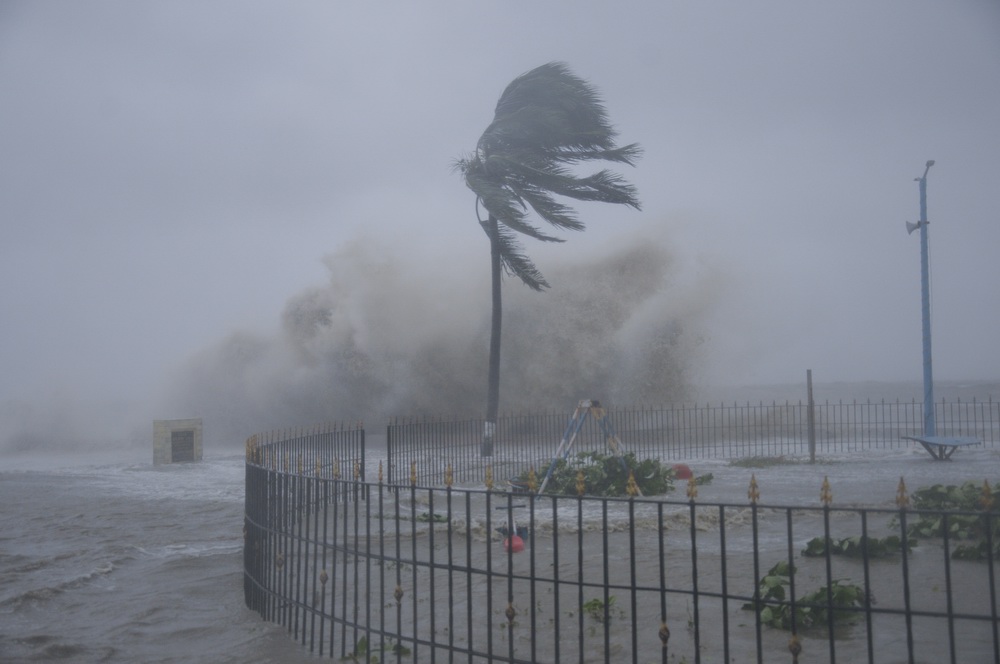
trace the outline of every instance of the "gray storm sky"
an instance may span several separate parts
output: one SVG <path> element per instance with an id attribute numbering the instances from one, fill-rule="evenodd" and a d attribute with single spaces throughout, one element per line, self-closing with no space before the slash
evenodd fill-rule
<path id="1" fill-rule="evenodd" d="M 646 156 L 625 175 L 639 187 L 643 212 L 581 206 L 589 230 L 556 247 L 526 246 L 544 270 L 548 255 L 595 254 L 625 235 L 662 234 L 689 271 L 720 271 L 728 285 L 713 308 L 704 380 L 750 385 L 801 380 L 808 367 L 820 381 L 920 379 L 919 239 L 903 226 L 919 216 L 917 178 L 930 158 L 938 162 L 928 175 L 936 378 L 999 379 L 1000 277 L 1000 4 L 990 0 L 800 2 L 440 2 L 3 2 L 0 8 L 0 288 L 0 400 L 42 399 L 54 393 L 127 399 L 154 390 L 171 368 L 233 330 L 273 330 L 288 297 L 327 279 L 322 257 L 359 238 L 425 265 L 452 265 L 452 277 L 487 269 L 487 242 L 475 221 L 472 195 L 451 168 L 453 160 L 472 150 L 503 88 L 516 74 L 558 59 L 599 88 L 623 142 L 641 142 Z"/>

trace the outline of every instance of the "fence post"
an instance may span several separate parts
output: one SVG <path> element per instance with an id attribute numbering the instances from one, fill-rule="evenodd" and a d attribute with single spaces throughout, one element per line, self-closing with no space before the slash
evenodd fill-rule
<path id="1" fill-rule="evenodd" d="M 812 374 L 811 369 L 807 369 L 807 398 L 808 402 L 807 411 L 808 433 L 808 438 L 810 458 L 810 463 L 815 463 L 816 444 L 815 423 L 815 407 L 813 395 L 812 380 Z"/>

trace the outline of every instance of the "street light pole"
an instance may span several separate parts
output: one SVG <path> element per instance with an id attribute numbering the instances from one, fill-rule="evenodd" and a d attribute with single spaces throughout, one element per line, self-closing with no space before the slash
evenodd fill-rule
<path id="1" fill-rule="evenodd" d="M 910 233 L 918 227 L 920 231 L 921 253 L 922 324 L 923 356 L 923 377 L 924 399 L 923 417 L 924 421 L 924 436 L 936 436 L 936 422 L 934 408 L 931 337 L 929 270 L 928 229 L 926 194 L 928 170 L 935 164 L 934 160 L 928 160 L 926 164 L 924 174 L 915 180 L 919 183 L 920 205 L 920 221 L 916 224 L 907 224 Z"/>
<path id="2" fill-rule="evenodd" d="M 982 443 L 978 438 L 967 436 L 937 435 L 934 405 L 931 348 L 930 300 L 929 275 L 928 226 L 926 199 L 926 182 L 929 169 L 936 162 L 929 160 L 922 176 L 914 179 L 919 183 L 920 203 L 920 220 L 916 223 L 906 222 L 908 234 L 919 228 L 921 239 L 921 278 L 922 294 L 923 362 L 924 401 L 923 410 L 924 430 L 922 436 L 903 436 L 903 438 L 917 441 L 937 460 L 949 460 L 958 448 Z"/>

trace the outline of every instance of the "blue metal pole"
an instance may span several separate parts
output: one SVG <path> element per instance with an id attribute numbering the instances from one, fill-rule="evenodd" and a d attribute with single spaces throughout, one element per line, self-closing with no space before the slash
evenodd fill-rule
<path id="1" fill-rule="evenodd" d="M 936 436 L 936 425 L 933 389 L 930 298 L 929 275 L 928 227 L 926 196 L 927 173 L 935 161 L 931 160 L 926 163 L 925 171 L 922 177 L 918 178 L 920 198 L 920 219 L 919 223 L 921 248 L 922 325 L 923 355 L 923 374 L 924 402 L 923 415 L 925 436 Z"/>

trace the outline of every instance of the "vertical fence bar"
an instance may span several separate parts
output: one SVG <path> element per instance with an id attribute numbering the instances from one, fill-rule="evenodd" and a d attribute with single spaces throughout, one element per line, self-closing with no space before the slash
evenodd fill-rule
<path id="1" fill-rule="evenodd" d="M 873 627 L 871 577 L 870 553 L 868 527 L 868 510 L 860 511 L 862 538 L 862 556 L 864 587 L 864 606 L 866 630 L 866 640 L 868 660 L 869 664 L 874 664 L 874 640 Z M 901 542 L 902 547 L 907 546 L 907 542 L 904 538 Z"/>
<path id="2" fill-rule="evenodd" d="M 997 549 L 994 540 L 994 534 L 1000 531 L 996 524 L 1000 520 L 1000 516 L 990 512 L 993 505 L 992 493 L 989 498 L 984 500 L 983 507 L 984 515 L 988 573 L 990 603 L 991 609 L 991 620 L 994 654 L 994 664 L 1000 664 L 1000 619 L 998 619 L 998 602 L 995 569 L 995 562 L 997 558 Z M 989 485 L 984 483 L 984 494 L 989 492 Z"/>
<path id="3" fill-rule="evenodd" d="M 692 594 L 693 612 L 695 664 L 701 663 L 700 604 L 700 600 L 698 576 L 697 520 L 696 507 L 694 497 L 689 489 L 689 506 L 691 550 Z M 692 480 L 690 487 L 695 486 Z"/>
<path id="4" fill-rule="evenodd" d="M 718 505 L 719 517 L 720 558 L 722 619 L 723 658 L 724 662 L 731 662 L 729 636 L 729 616 L 728 601 L 729 597 L 726 540 L 726 526 L 725 505 Z"/>
<path id="5" fill-rule="evenodd" d="M 836 662 L 835 628 L 834 623 L 835 615 L 833 605 L 833 588 L 831 532 L 830 523 L 830 505 L 824 494 L 823 505 L 823 521 L 825 548 L 825 558 L 826 602 L 828 637 L 828 642 L 831 664 Z M 826 485 L 826 480 L 824 480 L 824 488 Z"/>
<path id="6" fill-rule="evenodd" d="M 658 554 L 659 590 L 661 626 L 659 633 L 662 648 L 661 655 L 661 664 L 666 664 L 668 660 L 670 631 L 668 626 L 667 599 L 666 560 L 665 539 L 664 504 L 660 502 L 657 506 L 657 530 L 659 534 L 657 538 Z"/>
<path id="7" fill-rule="evenodd" d="M 793 513 L 791 509 L 786 509 L 786 534 L 789 580 L 789 591 L 791 634 L 790 644 L 793 654 L 793 664 L 797 664 L 800 645 L 798 636 L 796 586 L 796 569 L 794 563 Z M 796 645 L 791 646 L 792 642 Z"/>
<path id="8" fill-rule="evenodd" d="M 552 529 L 553 563 L 554 615 L 554 632 L 556 636 L 554 640 L 554 661 L 561 661 L 561 645 L 562 639 L 558 636 L 562 634 L 561 622 L 561 605 L 562 583 L 559 563 L 560 559 L 559 532 L 558 501 L 553 495 L 551 499 L 552 509 Z"/>
<path id="9" fill-rule="evenodd" d="M 537 606 L 536 583 L 537 578 L 536 557 L 535 520 L 535 507 L 536 493 L 531 493 L 528 497 L 528 530 L 527 534 L 529 550 L 529 597 L 530 601 L 529 610 L 530 619 L 529 624 L 533 627 L 529 629 L 531 660 L 537 662 L 537 646 L 536 631 L 533 626 L 537 624 L 538 617 L 536 612 Z"/>
<path id="10" fill-rule="evenodd" d="M 807 420 L 808 422 L 808 441 L 809 447 L 810 463 L 815 463 L 816 455 L 815 407 L 813 395 L 812 372 L 810 368 L 807 372 L 807 388 L 808 410 Z"/>
<path id="11" fill-rule="evenodd" d="M 912 621 L 911 598 L 909 579 L 909 558 L 907 547 L 903 546 L 901 550 L 901 566 L 903 586 L 906 632 L 907 652 L 909 659 L 913 662 L 914 654 L 913 629 Z M 905 494 L 905 486 L 901 477 L 900 482 L 900 495 L 897 500 L 899 504 L 899 510 L 900 536 L 902 541 L 908 541 L 907 516 L 907 510 L 908 498 Z"/>
<path id="12" fill-rule="evenodd" d="M 396 620 L 395 631 L 397 637 L 401 642 L 403 638 L 402 619 L 402 602 L 405 592 L 402 586 L 402 573 L 401 534 L 402 530 L 401 523 L 401 510 L 399 497 L 402 493 L 397 491 L 393 509 L 394 537 L 395 549 L 394 553 L 395 573 L 395 588 L 393 593 L 393 597 L 395 601 L 395 616 Z"/>
<path id="13" fill-rule="evenodd" d="M 362 497 L 365 503 L 364 518 L 365 577 L 364 588 L 364 597 L 366 637 L 368 645 L 373 643 L 372 627 L 373 623 L 372 608 L 372 561 L 373 557 L 372 526 L 372 503 L 370 493 L 370 485 L 364 482 L 365 476 L 361 466 L 359 470 L 359 476 L 355 480 L 360 488 Z M 386 653 L 385 633 L 379 631 L 379 653 Z"/>
<path id="14" fill-rule="evenodd" d="M 341 519 L 341 538 L 343 553 L 341 557 L 341 604 L 340 608 L 341 628 L 341 657 L 345 657 L 348 652 L 355 652 L 356 645 L 358 640 L 357 625 L 348 620 L 350 613 L 348 609 L 349 594 L 351 586 L 350 581 L 349 565 L 352 558 L 352 553 L 349 547 L 351 528 L 351 520 L 350 515 L 351 501 L 347 498 L 350 494 L 350 482 L 341 475 L 338 483 L 340 490 L 342 512 Z M 348 628 L 352 631 L 350 641 L 348 637 Z"/>
<path id="15" fill-rule="evenodd" d="M 316 588 L 316 584 L 319 578 L 319 555 L 319 512 L 318 488 L 316 484 L 319 480 L 315 476 L 308 479 L 310 490 L 310 502 L 312 506 L 313 526 L 313 538 L 307 545 L 312 543 L 312 569 L 309 575 L 313 591 L 306 597 L 310 597 L 309 614 L 310 625 L 309 630 L 309 647 L 311 653 L 315 647 L 316 621 L 317 616 L 316 605 L 319 598 Z M 318 468 L 318 460 L 316 460 L 314 468 Z"/>
<path id="16" fill-rule="evenodd" d="M 583 607 L 585 603 L 584 592 L 585 566 L 584 562 L 583 519 L 583 492 L 581 488 L 578 493 L 576 502 L 577 506 L 577 544 L 577 582 L 578 604 L 580 608 L 577 612 L 577 643 L 580 664 L 584 662 L 585 647 L 584 640 L 584 622 Z"/>
<path id="17" fill-rule="evenodd" d="M 610 623 L 611 619 L 610 608 L 611 601 L 610 596 L 610 576 L 608 512 L 608 501 L 604 500 L 601 504 L 602 508 L 602 542 L 603 602 L 602 611 L 604 615 L 603 626 L 603 641 L 605 662 L 610 662 L 611 651 L 610 636 Z"/>
<path id="18" fill-rule="evenodd" d="M 630 597 L 630 614 L 632 618 L 631 642 L 632 663 L 638 662 L 638 612 L 637 591 L 638 583 L 636 563 L 635 502 L 635 497 L 631 495 L 628 503 L 629 523 L 628 533 L 629 537 L 629 561 Z"/>
<path id="19" fill-rule="evenodd" d="M 448 640 L 449 662 L 453 661 L 453 654 L 455 650 L 455 627 L 454 600 L 455 596 L 454 583 L 455 574 L 453 572 L 456 568 L 454 554 L 454 534 L 453 494 L 452 477 L 449 473 L 446 477 L 445 497 L 446 503 L 447 531 L 447 543 L 446 548 L 448 573 L 447 578 L 448 584 Z M 469 531 L 469 522 L 466 518 L 467 532 Z"/>
<path id="20" fill-rule="evenodd" d="M 507 532 L 504 540 L 506 557 L 506 566 L 507 604 L 505 609 L 507 634 L 508 656 L 509 661 L 514 661 L 514 617 L 515 613 L 514 602 L 514 557 L 515 551 L 514 538 L 517 534 L 515 526 L 516 523 L 512 516 L 513 504 L 513 496 L 509 491 L 506 495 L 506 504 L 507 518 L 505 526 Z"/>
<path id="21" fill-rule="evenodd" d="M 419 642 L 419 624 L 417 619 L 419 615 L 419 603 L 418 554 L 417 545 L 418 541 L 416 529 L 417 525 L 416 473 L 414 464 L 411 468 L 410 499 L 411 503 L 410 514 L 411 568 L 411 586 L 412 636 L 412 653 L 415 661 L 420 661 Z"/>
<path id="22" fill-rule="evenodd" d="M 321 584 L 320 618 L 319 643 L 319 654 L 321 658 L 324 653 L 324 643 L 326 619 L 326 587 L 329 577 L 327 570 L 327 552 L 329 544 L 328 533 L 330 495 L 328 479 L 321 479 L 321 483 L 323 496 L 322 501 L 323 524 L 322 545 L 322 570 L 320 578 Z M 332 621 L 330 628 L 332 634 L 333 628 Z"/>
<path id="23" fill-rule="evenodd" d="M 487 485 L 485 497 L 486 510 L 485 517 L 486 539 L 485 550 L 487 579 L 486 580 L 487 594 L 485 623 L 488 627 L 487 632 L 487 652 L 494 653 L 493 642 L 492 617 L 491 613 L 493 609 L 493 584 L 489 574 L 493 571 L 492 544 L 492 535 L 493 529 L 491 517 L 493 509 L 492 501 L 493 495 L 492 488 L 492 480 Z"/>
<path id="24" fill-rule="evenodd" d="M 947 513 L 942 516 L 942 526 L 943 546 L 942 548 L 945 578 L 947 623 L 949 643 L 949 651 L 951 664 L 956 664 L 954 612 L 951 577 L 950 550 L 950 535 L 949 516 Z"/>

